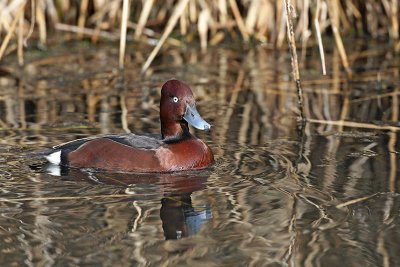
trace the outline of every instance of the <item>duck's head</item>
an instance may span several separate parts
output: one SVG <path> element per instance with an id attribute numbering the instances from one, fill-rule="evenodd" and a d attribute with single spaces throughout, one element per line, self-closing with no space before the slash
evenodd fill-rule
<path id="1" fill-rule="evenodd" d="M 160 104 L 160 110 L 161 130 L 163 138 L 173 138 L 180 135 L 184 132 L 188 130 L 187 123 L 194 127 L 201 130 L 209 130 L 211 126 L 201 117 L 196 108 L 194 96 L 188 85 L 178 80 L 173 79 L 168 81 L 162 86 Z"/>

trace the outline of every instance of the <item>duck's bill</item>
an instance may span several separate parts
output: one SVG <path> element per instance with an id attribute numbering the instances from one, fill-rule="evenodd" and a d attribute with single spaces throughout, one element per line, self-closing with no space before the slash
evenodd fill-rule
<path id="1" fill-rule="evenodd" d="M 188 105 L 187 104 L 185 113 L 183 117 L 185 121 L 186 121 L 192 126 L 198 129 L 203 130 L 209 130 L 211 127 L 212 126 L 208 123 L 201 117 L 196 108 L 195 105 Z"/>

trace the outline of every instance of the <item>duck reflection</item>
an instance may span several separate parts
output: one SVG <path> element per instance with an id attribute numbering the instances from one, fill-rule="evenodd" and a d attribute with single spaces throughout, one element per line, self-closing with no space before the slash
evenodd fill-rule
<path id="1" fill-rule="evenodd" d="M 161 201 L 160 216 L 165 239 L 179 239 L 197 234 L 203 224 L 212 218 L 211 208 L 209 204 L 201 205 L 193 205 L 192 200 L 192 193 L 204 189 L 209 175 L 207 170 L 191 172 L 177 173 L 138 174 L 94 172 L 89 170 L 83 171 L 75 169 L 63 168 L 54 172 L 54 165 L 46 165 L 46 173 L 60 175 L 64 178 L 85 181 L 94 184 L 119 185 L 123 186 L 128 199 L 132 202 L 132 199 L 138 200 L 154 199 L 154 192 L 157 197 L 161 195 Z"/>
<path id="2" fill-rule="evenodd" d="M 178 239 L 189 236 L 194 235 L 199 232 L 201 225 L 209 219 L 211 218 L 211 210 L 209 206 L 205 206 L 200 208 L 200 210 L 195 210 L 192 205 L 191 195 L 189 192 L 184 194 L 178 195 L 174 194 L 174 195 L 168 197 L 164 197 L 161 201 L 162 205 L 160 211 L 160 215 L 165 238 L 167 239 Z"/>

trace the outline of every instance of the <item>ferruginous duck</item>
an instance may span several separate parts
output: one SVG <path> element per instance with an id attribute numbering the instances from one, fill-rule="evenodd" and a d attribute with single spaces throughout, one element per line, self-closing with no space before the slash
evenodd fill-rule
<path id="1" fill-rule="evenodd" d="M 212 164 L 214 160 L 212 151 L 202 140 L 197 138 L 190 133 L 188 124 L 200 130 L 210 130 L 210 125 L 201 117 L 196 108 L 194 96 L 189 86 L 178 80 L 169 80 L 162 86 L 160 104 L 161 138 L 151 137 L 151 135 L 137 135 L 132 133 L 117 135 L 105 135 L 79 139 L 55 146 L 45 157 L 52 164 L 77 168 L 91 168 L 99 170 L 119 172 L 169 172 L 202 169 Z"/>

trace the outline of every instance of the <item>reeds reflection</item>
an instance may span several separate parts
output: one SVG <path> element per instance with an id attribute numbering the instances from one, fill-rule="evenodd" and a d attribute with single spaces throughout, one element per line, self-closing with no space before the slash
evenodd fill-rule
<path id="1" fill-rule="evenodd" d="M 69 49 L 68 54 L 58 52 L 56 60 L 32 59 L 22 74 L 11 64 L 2 66 L 0 99 L 1 123 L 0 139 L 1 221 L 0 235 L 4 240 L 0 254 L 5 263 L 20 265 L 24 262 L 48 264 L 102 265 L 186 265 L 199 263 L 230 266 L 247 264 L 262 265 L 317 266 L 335 265 L 339 262 L 352 266 L 400 265 L 398 257 L 399 215 L 399 130 L 398 113 L 399 69 L 397 60 L 386 47 L 356 42 L 350 49 L 349 59 L 353 68 L 353 80 L 349 82 L 340 66 L 340 57 L 335 49 L 327 47 L 328 77 L 320 78 L 318 56 L 308 50 L 303 65 L 308 71 L 302 74 L 307 121 L 303 132 L 297 120 L 296 94 L 289 75 L 290 63 L 285 55 L 261 48 L 239 53 L 233 49 L 216 49 L 204 55 L 194 49 L 165 51 L 151 70 L 152 76 L 137 76 L 141 65 L 132 60 L 123 72 L 115 70 L 117 50 L 98 46 L 96 51 L 78 45 Z M 50 176 L 39 168 L 44 161 L 29 156 L 51 145 L 99 133 L 142 132 L 159 133 L 158 107 L 159 89 L 163 81 L 173 77 L 186 81 L 194 90 L 200 111 L 213 127 L 210 133 L 193 132 L 212 146 L 217 163 L 203 174 L 191 174 L 128 179 L 121 175 L 73 171 L 60 177 Z M 177 241 L 164 239 L 183 237 Z"/>

